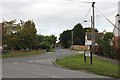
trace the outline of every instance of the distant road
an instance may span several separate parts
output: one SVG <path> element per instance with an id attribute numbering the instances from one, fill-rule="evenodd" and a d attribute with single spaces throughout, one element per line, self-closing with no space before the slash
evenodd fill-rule
<path id="1" fill-rule="evenodd" d="M 3 75 L 2 73 L 3 78 L 105 78 L 107 77 L 91 74 L 92 73 L 87 73 L 82 71 L 78 71 L 63 69 L 53 64 L 52 60 L 57 58 L 61 58 L 65 56 L 76 54 L 77 54 L 79 53 L 74 51 L 63 49 L 56 49 L 54 53 L 53 52 L 49 52 L 41 55 L 31 56 L 27 57 L 15 58 L 3 59 L 3 67 L 2 65 Z"/>

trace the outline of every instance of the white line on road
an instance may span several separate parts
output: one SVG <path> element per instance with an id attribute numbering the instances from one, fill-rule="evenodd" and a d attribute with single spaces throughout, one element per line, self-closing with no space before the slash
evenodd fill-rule
<path id="1" fill-rule="evenodd" d="M 61 78 L 63 77 L 51 76 L 53 78 Z"/>
<path id="2" fill-rule="evenodd" d="M 18 64 L 18 62 L 13 62 L 13 64 Z"/>
<path id="3" fill-rule="evenodd" d="M 44 59 L 40 60 L 30 60 L 26 62 L 38 62 L 36 63 L 43 62 L 50 62 L 54 59 L 52 58 L 48 59 Z"/>

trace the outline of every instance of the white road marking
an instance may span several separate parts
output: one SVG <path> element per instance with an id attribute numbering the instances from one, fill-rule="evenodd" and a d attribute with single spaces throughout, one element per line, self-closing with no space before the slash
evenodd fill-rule
<path id="1" fill-rule="evenodd" d="M 63 77 L 51 76 L 53 78 L 61 78 Z"/>
<path id="2" fill-rule="evenodd" d="M 18 62 L 13 62 L 13 64 L 18 64 Z"/>
<path id="3" fill-rule="evenodd" d="M 40 60 L 30 60 L 26 62 L 31 62 L 32 63 L 33 62 L 40 63 L 44 62 L 42 63 L 47 62 L 48 63 L 52 61 L 54 59 L 52 58 L 48 59 L 44 59 Z"/>
<path id="4" fill-rule="evenodd" d="M 57 76 L 52 76 L 54 78 Z"/>
<path id="5" fill-rule="evenodd" d="M 28 62 L 35 62 L 33 60 L 29 60 Z"/>
<path id="6" fill-rule="evenodd" d="M 47 52 L 47 54 L 51 54 L 55 52 Z"/>
<path id="7" fill-rule="evenodd" d="M 52 59 L 48 59 L 46 60 L 50 60 Z"/>

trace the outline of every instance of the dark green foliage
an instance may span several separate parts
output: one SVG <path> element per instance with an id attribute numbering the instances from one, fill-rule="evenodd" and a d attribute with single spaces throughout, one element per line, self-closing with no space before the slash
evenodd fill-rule
<path id="1" fill-rule="evenodd" d="M 84 31 L 87 32 L 91 32 L 91 28 L 89 26 L 88 28 L 84 28 Z M 95 32 L 99 32 L 96 28 L 95 31 Z"/>
<path id="2" fill-rule="evenodd" d="M 47 41 L 43 41 L 39 46 L 41 49 L 46 49 L 47 51 L 51 48 L 51 44 Z"/>
<path id="3" fill-rule="evenodd" d="M 40 45 L 44 40 L 44 36 L 42 35 L 36 35 L 36 47 L 38 50 Z"/>
<path id="4" fill-rule="evenodd" d="M 108 32 L 108 33 L 105 34 L 103 38 L 103 50 L 104 56 L 108 57 L 113 56 L 110 54 L 113 54 L 111 44 L 110 43 L 113 37 L 113 33 Z"/>
<path id="5" fill-rule="evenodd" d="M 73 44 L 76 45 L 84 45 L 85 43 L 85 32 L 81 24 L 77 24 L 77 26 L 76 24 L 72 30 L 71 30 L 62 31 L 64 32 L 60 34 L 60 38 L 59 38 L 61 43 L 64 48 L 69 48 L 71 46 L 72 42 L 72 32 L 73 30 Z"/>
<path id="6" fill-rule="evenodd" d="M 23 50 L 38 49 L 38 45 L 39 46 L 41 45 L 43 49 L 45 45 L 46 49 L 47 49 L 51 48 L 55 46 L 57 37 L 53 36 L 55 35 L 47 36 L 39 35 L 35 34 L 37 33 L 37 30 L 36 30 L 34 22 L 31 20 L 29 20 L 25 22 L 21 20 L 20 23 L 16 23 L 16 20 L 6 21 L 4 19 L 3 24 L 3 32 L 2 36 L 3 44 L 3 48 L 7 50 Z"/>
<path id="7" fill-rule="evenodd" d="M 116 57 L 118 56 L 116 51 L 115 50 L 115 49 L 111 44 L 113 36 L 113 33 L 109 32 L 107 32 L 101 40 L 97 40 L 98 45 L 99 45 L 97 53 L 99 55 L 106 57 L 117 59 Z"/>
<path id="8" fill-rule="evenodd" d="M 71 30 L 67 30 L 65 31 L 61 34 L 60 35 L 60 41 L 63 47 L 66 48 L 70 47 L 71 43 Z"/>
<path id="9" fill-rule="evenodd" d="M 74 38 L 73 39 L 73 43 L 76 45 L 84 45 L 85 43 L 85 33 L 83 28 L 81 24 L 79 24 L 75 25 L 75 27 L 73 29 L 73 34 Z"/>
<path id="10" fill-rule="evenodd" d="M 11 20 L 13 21 L 3 21 L 4 25 L 3 30 L 3 45 L 7 45 L 3 48 L 10 50 L 14 50 L 25 49 L 29 48 L 30 49 L 34 49 L 36 45 L 35 46 L 36 32 L 37 32 L 35 26 L 34 22 L 30 20 L 29 20 L 25 22 L 21 21 L 23 22 L 21 23 L 16 24 L 15 21 L 16 20 Z"/>
<path id="11" fill-rule="evenodd" d="M 49 35 L 51 36 L 44 36 L 44 39 L 42 40 L 46 41 L 50 43 L 52 47 L 55 47 L 56 41 L 57 39 L 58 38 L 53 35 Z"/>

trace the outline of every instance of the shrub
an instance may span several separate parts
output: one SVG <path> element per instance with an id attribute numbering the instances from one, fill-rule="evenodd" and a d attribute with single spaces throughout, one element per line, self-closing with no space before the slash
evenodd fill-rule
<path id="1" fill-rule="evenodd" d="M 46 49 L 48 52 L 49 50 L 50 49 L 52 45 L 47 41 L 43 41 L 39 46 L 39 48 L 44 49 Z"/>
<path id="2" fill-rule="evenodd" d="M 115 59 L 119 60 L 120 62 L 120 49 L 119 47 L 116 51 L 115 55 Z"/>

